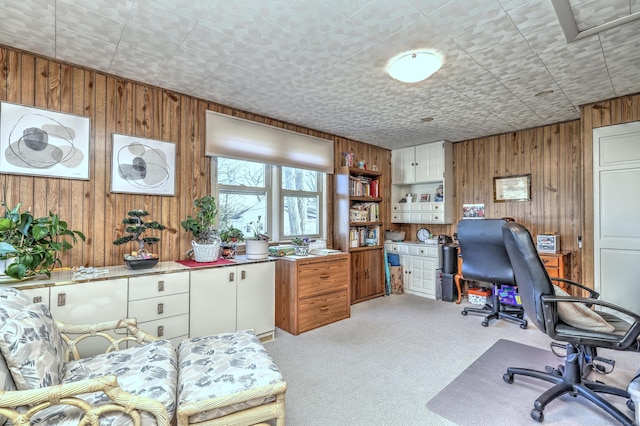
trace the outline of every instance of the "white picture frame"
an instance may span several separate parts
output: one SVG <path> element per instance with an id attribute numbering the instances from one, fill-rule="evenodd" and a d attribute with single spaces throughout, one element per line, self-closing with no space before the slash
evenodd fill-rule
<path id="1" fill-rule="evenodd" d="M 150 139 L 113 133 L 112 138 L 111 192 L 167 196 L 175 196 L 175 169 L 176 145 L 173 143 Z"/>
<path id="2" fill-rule="evenodd" d="M 0 102 L 0 173 L 15 174 L 59 178 L 89 180 L 90 152 L 90 118 L 5 102 Z"/>

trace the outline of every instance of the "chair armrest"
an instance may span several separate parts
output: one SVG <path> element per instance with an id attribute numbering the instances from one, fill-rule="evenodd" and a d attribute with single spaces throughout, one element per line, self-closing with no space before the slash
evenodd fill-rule
<path id="1" fill-rule="evenodd" d="M 77 348 L 77 344 L 83 340 L 96 337 L 105 339 L 107 345 L 105 353 L 119 350 L 122 343 L 129 341 L 142 344 L 158 340 L 158 338 L 139 329 L 135 318 L 125 318 L 118 320 L 92 324 L 74 325 L 57 320 L 55 321 L 67 346 L 67 350 L 65 355 L 65 359 L 68 363 L 71 357 L 75 360 L 82 358 Z M 108 333 L 111 330 L 112 334 Z"/>
<path id="2" fill-rule="evenodd" d="M 590 298 L 597 299 L 600 295 L 599 293 L 592 289 L 580 283 L 567 279 L 556 277 L 550 277 L 551 281 L 566 283 L 572 286 L 575 286 L 580 288 L 588 292 Z"/>
<path id="3" fill-rule="evenodd" d="M 121 389 L 115 376 L 110 375 L 59 385 L 29 390 L 15 391 L 0 391 L 0 414 L 12 420 L 14 424 L 30 424 L 30 419 L 46 408 L 58 405 L 68 405 L 76 407 L 84 411 L 86 420 L 96 419 L 101 415 L 111 412 L 120 412 L 128 414 L 135 425 L 141 425 L 140 411 L 146 411 L 155 417 L 158 426 L 169 426 L 169 420 L 167 411 L 163 404 L 158 401 L 148 398 L 131 394 Z M 83 399 L 78 398 L 78 395 L 96 392 L 103 391 L 112 402 L 108 404 L 93 406 Z M 14 407 L 31 406 L 25 413 L 21 413 Z M 93 424 L 90 420 L 87 424 Z"/>
<path id="4" fill-rule="evenodd" d="M 601 300 L 591 298 L 587 298 L 568 296 L 542 295 L 541 300 L 543 303 L 543 307 L 545 318 L 552 318 L 551 305 L 555 305 L 559 302 L 582 303 L 588 306 L 596 305 L 608 308 L 618 313 L 620 313 L 629 317 L 634 321 L 631 326 L 618 343 L 623 348 L 627 348 L 634 344 L 638 345 L 637 340 L 640 335 L 640 315 L 617 305 Z"/>

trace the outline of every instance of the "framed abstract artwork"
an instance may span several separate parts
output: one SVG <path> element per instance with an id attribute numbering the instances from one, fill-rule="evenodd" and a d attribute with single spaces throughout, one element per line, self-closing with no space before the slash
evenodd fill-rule
<path id="1" fill-rule="evenodd" d="M 90 137 L 90 118 L 9 103 L 0 102 L 0 173 L 18 174 L 59 178 L 88 180 L 90 159 L 89 153 Z"/>
<path id="2" fill-rule="evenodd" d="M 172 143 L 118 134 L 113 134 L 112 166 L 111 179 L 111 192 L 118 192 L 150 195 L 173 196 L 175 192 L 175 167 L 176 145 Z"/>

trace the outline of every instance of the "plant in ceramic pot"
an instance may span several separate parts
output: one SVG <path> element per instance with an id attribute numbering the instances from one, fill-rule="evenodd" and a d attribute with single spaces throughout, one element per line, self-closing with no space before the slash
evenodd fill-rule
<path id="1" fill-rule="evenodd" d="M 5 213 L 0 219 L 0 275 L 5 274 L 13 279 L 20 280 L 42 274 L 50 277 L 52 269 L 56 266 L 61 266 L 59 254 L 72 248 L 77 242 L 78 238 L 85 242 L 85 237 L 82 232 L 69 229 L 67 223 L 61 220 L 58 215 L 51 212 L 46 217 L 36 218 L 28 211 L 20 212 L 21 202 L 14 208 L 9 208 L 5 202 L 0 203 L 5 209 Z"/>
<path id="2" fill-rule="evenodd" d="M 301 238 L 297 237 L 292 239 L 292 243 L 294 247 L 295 253 L 297 255 L 308 255 L 309 253 L 309 239 L 307 238 Z"/>
<path id="3" fill-rule="evenodd" d="M 144 234 L 152 230 L 159 231 L 166 229 L 164 225 L 152 220 L 145 221 L 144 218 L 150 215 L 148 211 L 142 210 L 132 210 L 127 213 L 128 217 L 121 222 L 126 225 L 124 231 L 127 235 L 120 237 L 113 241 L 113 245 L 120 245 L 132 242 L 137 244 L 137 248 L 130 253 L 124 255 L 125 264 L 133 269 L 140 269 L 152 267 L 157 263 L 159 258 L 157 254 L 148 252 L 144 245 L 152 245 L 159 242 L 160 238 L 156 236 L 144 236 Z"/>
<path id="4" fill-rule="evenodd" d="M 221 253 L 222 257 L 226 259 L 230 259 L 235 257 L 236 253 L 237 242 L 241 242 L 244 241 L 244 233 L 240 229 L 236 228 L 231 224 L 229 227 L 225 229 L 220 233 L 220 237 L 222 241 L 221 246 L 222 248 Z"/>
<path id="5" fill-rule="evenodd" d="M 207 195 L 197 199 L 196 198 L 193 203 L 196 210 L 195 218 L 189 215 L 185 220 L 181 222 L 181 226 L 187 231 L 191 232 L 193 236 L 192 248 L 189 253 L 194 255 L 196 261 L 201 262 L 208 262 L 218 260 L 220 253 L 220 245 L 221 241 L 215 226 L 218 209 L 215 201 L 215 197 Z"/>
<path id="6" fill-rule="evenodd" d="M 258 216 L 257 221 L 253 221 L 249 223 L 248 229 L 254 236 L 246 238 L 246 255 L 248 259 L 265 259 L 268 255 L 268 249 L 270 237 L 266 234 L 262 232 L 261 216 Z"/>

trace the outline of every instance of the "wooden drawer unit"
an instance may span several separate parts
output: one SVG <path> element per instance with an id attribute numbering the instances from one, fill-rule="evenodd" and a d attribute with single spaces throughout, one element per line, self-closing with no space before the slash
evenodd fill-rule
<path id="1" fill-rule="evenodd" d="M 570 260 L 571 256 L 571 251 L 562 251 L 555 253 L 539 253 L 539 256 L 543 263 L 550 277 L 569 279 L 571 278 L 571 264 Z M 553 282 L 566 290 L 567 286 L 568 285 L 557 282 Z"/>
<path id="2" fill-rule="evenodd" d="M 350 288 L 349 253 L 324 256 L 310 256 L 305 258 L 295 257 L 285 257 L 276 261 L 276 326 L 295 335 L 346 318 L 350 317 Z"/>
<path id="3" fill-rule="evenodd" d="M 298 325 L 300 333 L 306 331 L 349 317 L 349 304 L 344 302 L 347 298 L 347 289 L 341 290 L 322 295 L 299 300 L 299 318 Z"/>

